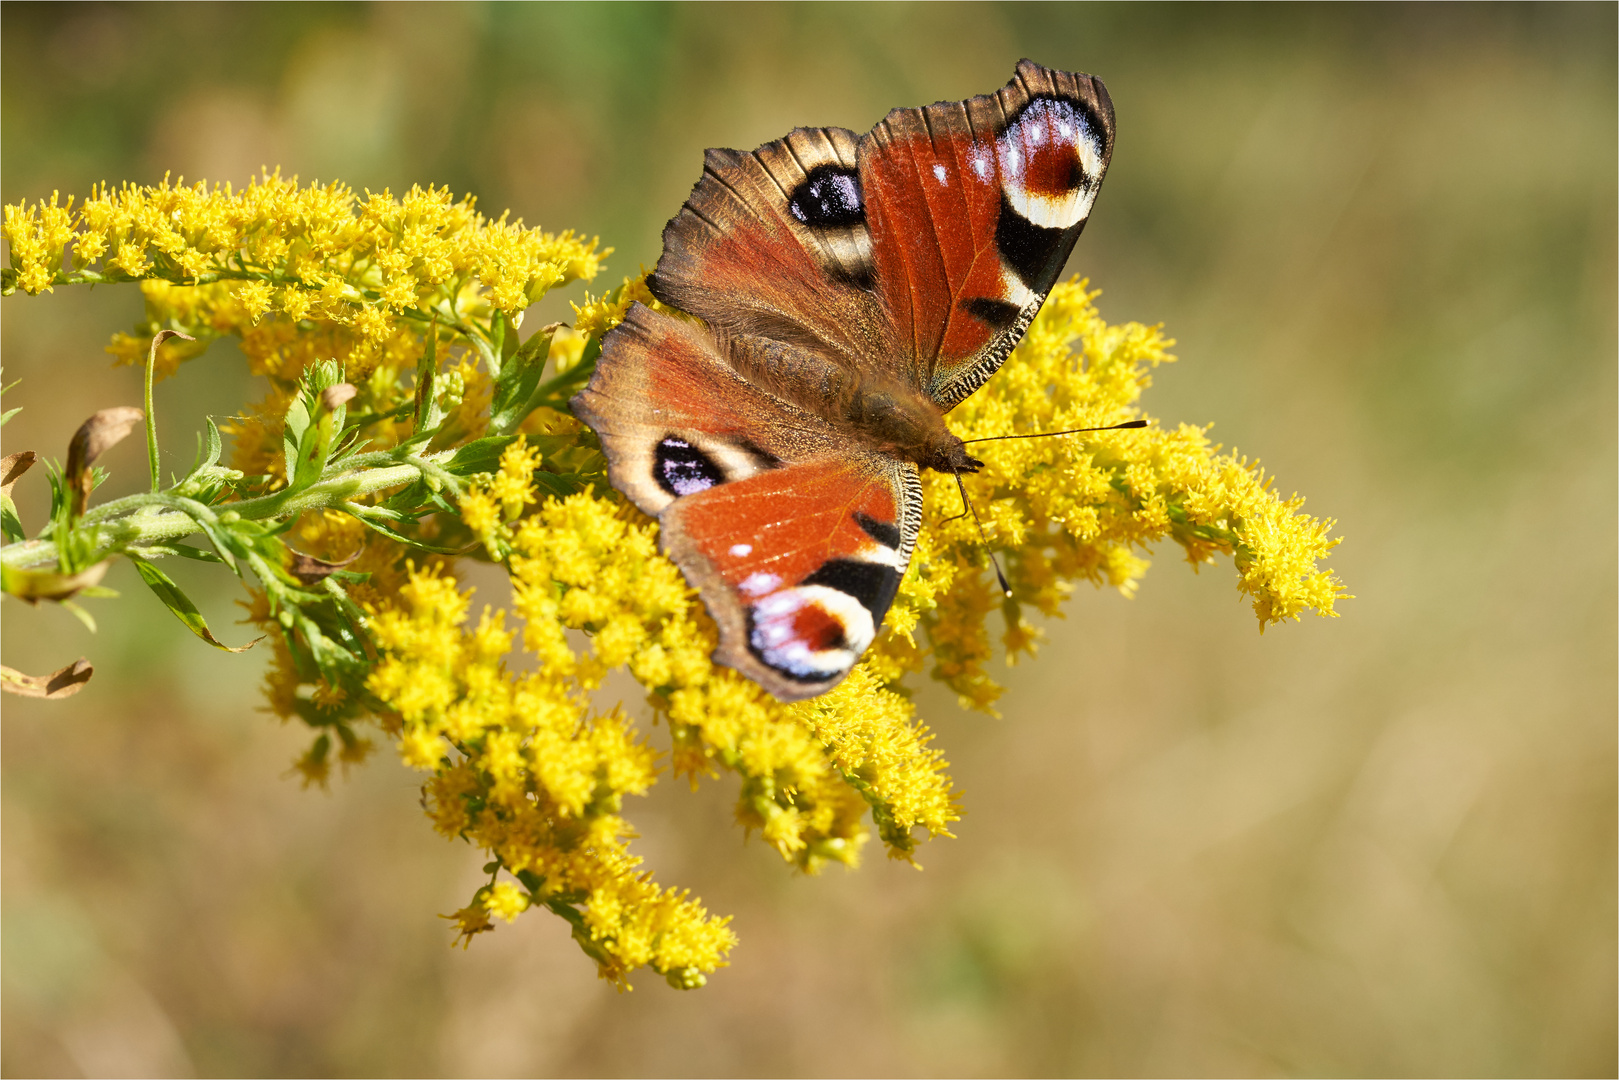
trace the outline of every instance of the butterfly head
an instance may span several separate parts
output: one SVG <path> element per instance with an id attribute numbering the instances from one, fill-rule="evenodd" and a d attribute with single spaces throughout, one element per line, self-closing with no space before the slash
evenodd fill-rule
<path id="1" fill-rule="evenodd" d="M 954 474 L 975 473 L 983 467 L 983 462 L 969 455 L 962 440 L 947 430 L 943 430 L 941 438 L 936 439 L 928 448 L 927 456 L 917 464 L 941 472 Z"/>

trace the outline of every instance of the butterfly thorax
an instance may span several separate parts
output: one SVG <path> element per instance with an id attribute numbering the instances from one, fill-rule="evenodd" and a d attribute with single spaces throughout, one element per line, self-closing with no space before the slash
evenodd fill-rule
<path id="1" fill-rule="evenodd" d="M 851 394 L 842 402 L 842 419 L 871 448 L 914 463 L 920 467 L 954 473 L 976 472 L 983 464 L 967 454 L 963 442 L 947 428 L 941 408 L 918 391 L 895 380 L 872 376 L 857 381 Z"/>
<path id="2" fill-rule="evenodd" d="M 947 428 L 942 409 L 914 385 L 885 371 L 869 369 L 828 355 L 829 351 L 749 335 L 729 339 L 727 353 L 732 365 L 753 382 L 830 423 L 865 448 L 943 472 L 976 472 L 983 464 L 967 455 L 962 441 Z"/>

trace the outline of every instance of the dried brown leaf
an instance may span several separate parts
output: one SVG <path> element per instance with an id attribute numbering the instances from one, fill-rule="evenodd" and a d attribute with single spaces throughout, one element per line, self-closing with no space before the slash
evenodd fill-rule
<path id="1" fill-rule="evenodd" d="M 308 555 L 289 549 L 290 558 L 286 569 L 304 585 L 313 585 L 355 561 L 363 551 L 363 548 L 341 562 L 330 562 Z"/>
<path id="2" fill-rule="evenodd" d="M 0 690 L 21 696 L 58 700 L 74 695 L 87 684 L 93 673 L 93 667 L 86 658 L 81 657 L 73 663 L 45 676 L 30 676 L 0 664 Z"/>
<path id="3" fill-rule="evenodd" d="M 73 493 L 73 506 L 72 513 L 75 518 L 83 514 L 91 489 L 90 465 L 105 451 L 125 438 L 143 421 L 145 414 L 141 409 L 129 406 L 122 406 L 99 411 L 82 424 L 70 443 L 66 472 L 69 485 Z"/>
<path id="4" fill-rule="evenodd" d="M 332 411 L 355 397 L 358 392 L 354 385 L 347 383 L 339 383 L 328 388 L 321 394 L 321 404 L 325 411 Z"/>
<path id="5" fill-rule="evenodd" d="M 8 455 L 0 459 L 0 497 L 9 498 L 13 486 L 22 475 L 28 471 L 37 460 L 37 455 L 31 450 Z"/>

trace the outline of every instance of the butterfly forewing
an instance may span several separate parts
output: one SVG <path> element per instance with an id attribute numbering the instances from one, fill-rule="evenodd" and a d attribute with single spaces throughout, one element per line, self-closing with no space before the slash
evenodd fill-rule
<path id="1" fill-rule="evenodd" d="M 860 142 L 861 177 L 870 207 L 877 283 L 898 340 L 915 343 L 927 393 L 946 409 L 966 397 L 996 370 L 1019 339 L 1057 277 L 1086 221 L 1112 152 L 1113 115 L 1110 100 L 1098 79 L 1049 70 L 1024 60 L 1012 82 L 995 94 L 918 109 L 894 110 Z"/>

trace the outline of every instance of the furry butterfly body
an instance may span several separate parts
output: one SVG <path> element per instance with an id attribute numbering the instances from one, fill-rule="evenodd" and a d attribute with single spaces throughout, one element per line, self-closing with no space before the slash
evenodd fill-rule
<path id="1" fill-rule="evenodd" d="M 657 299 L 703 320 L 684 320 L 637 304 L 605 339 L 596 371 L 572 408 L 601 438 L 612 484 L 661 524 L 663 547 L 698 590 L 720 631 L 716 657 L 789 702 L 823 693 L 841 681 L 875 637 L 908 564 L 921 520 L 920 468 L 960 474 L 979 468 L 944 416 L 998 370 L 1039 309 L 1085 223 L 1112 153 L 1112 105 L 1100 80 L 1024 62 L 1000 92 L 959 102 L 893 111 L 864 137 L 840 128 L 799 129 L 750 153 L 711 149 L 692 195 L 664 231 L 664 251 L 648 284 Z"/>

